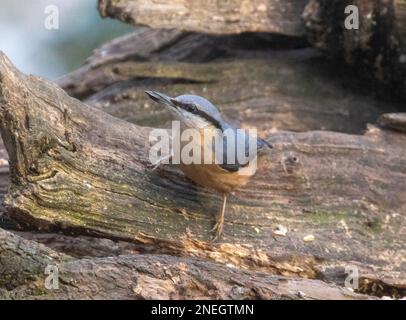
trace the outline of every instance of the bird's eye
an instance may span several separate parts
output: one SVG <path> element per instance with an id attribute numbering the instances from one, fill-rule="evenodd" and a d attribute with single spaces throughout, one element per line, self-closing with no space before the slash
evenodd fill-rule
<path id="1" fill-rule="evenodd" d="M 191 112 L 196 112 L 197 110 L 197 106 L 194 104 L 192 103 L 187 105 L 187 110 Z"/>

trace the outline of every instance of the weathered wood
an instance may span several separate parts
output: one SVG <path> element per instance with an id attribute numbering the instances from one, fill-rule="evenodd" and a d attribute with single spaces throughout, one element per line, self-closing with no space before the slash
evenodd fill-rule
<path id="1" fill-rule="evenodd" d="M 228 119 L 237 125 L 257 127 L 261 134 L 265 135 L 276 130 L 304 131 L 313 130 L 327 130 L 351 133 L 360 133 L 364 131 L 368 122 L 374 123 L 382 112 L 391 112 L 398 110 L 396 105 L 374 99 L 370 94 L 360 94 L 359 86 L 351 76 L 331 67 L 330 63 L 322 59 L 315 51 L 307 49 L 287 50 L 274 50 L 275 39 L 258 34 L 247 36 L 212 36 L 191 34 L 180 36 L 178 31 L 156 30 L 144 30 L 136 34 L 126 36 L 105 45 L 94 54 L 83 67 L 59 79 L 58 83 L 71 95 L 78 97 L 112 115 L 143 126 L 166 126 L 171 118 L 169 113 L 146 97 L 144 91 L 152 88 L 175 95 L 190 92 L 204 96 L 217 104 Z M 284 42 L 284 48 L 290 48 L 294 44 Z"/>
<path id="2" fill-rule="evenodd" d="M 309 41 L 316 47 L 321 49 L 331 57 L 342 60 L 363 75 L 364 79 L 373 80 L 370 84 L 373 90 L 388 97 L 404 100 L 406 96 L 406 39 L 405 35 L 406 25 L 406 5 L 404 0 L 357 0 L 353 1 L 347 0 L 310 0 L 304 11 L 303 17 L 305 22 Z M 354 5 L 358 7 L 359 17 L 359 30 L 344 28 L 344 22 L 346 18 L 345 9 L 346 5 Z"/>
<path id="3" fill-rule="evenodd" d="M 406 0 L 394 0 L 394 6 L 396 26 L 396 30 L 399 32 L 399 36 L 403 44 L 406 45 Z"/>
<path id="4" fill-rule="evenodd" d="M 58 79 L 57 83 L 71 95 L 80 98 L 85 98 L 97 92 L 102 96 L 101 90 L 119 81 L 131 80 L 130 75 L 135 80 L 141 81 L 145 75 L 130 74 L 120 75 L 120 62 L 130 62 L 137 63 L 149 61 L 156 63 L 169 62 L 177 62 L 200 63 L 227 58 L 262 57 L 266 53 L 265 49 L 277 48 L 292 49 L 305 47 L 306 43 L 301 40 L 261 33 L 256 33 L 237 35 L 211 35 L 161 29 L 157 30 L 144 28 L 132 33 L 118 38 L 105 44 L 94 52 L 83 67 Z M 178 74 L 175 68 L 171 68 L 172 74 L 165 72 L 155 77 L 161 76 L 162 80 L 176 80 L 183 76 L 185 81 L 190 78 L 190 82 L 195 81 L 204 81 L 204 79 L 193 79 L 193 74 Z"/>
<path id="5" fill-rule="evenodd" d="M 205 33 L 238 33 L 248 31 L 274 33 L 298 36 L 303 36 L 304 30 L 311 44 L 321 49 L 331 57 L 343 61 L 360 72 L 366 80 L 375 80 L 374 91 L 385 96 L 390 91 L 391 97 L 405 99 L 406 80 L 406 5 L 404 0 L 359 0 L 353 1 L 347 0 L 273 1 L 255 2 L 233 1 L 201 1 L 197 3 L 182 0 L 164 4 L 146 0 L 139 1 L 125 0 L 116 1 L 108 0 L 99 0 L 99 10 L 102 16 L 109 16 L 133 24 L 142 24 L 157 28 L 176 28 L 180 30 L 189 30 Z M 345 9 L 349 4 L 359 7 L 360 30 L 348 30 L 343 26 L 346 18 Z M 298 18 L 303 13 L 304 23 Z"/>
<path id="6" fill-rule="evenodd" d="M 105 238 L 74 234 L 73 235 L 58 233 L 53 233 L 39 232 L 35 230 L 22 231 L 12 230 L 7 230 L 24 239 L 43 244 L 53 250 L 77 258 L 111 257 L 122 255 L 134 255 L 146 253 L 159 253 L 159 250 L 154 250 L 153 246 L 147 246 L 137 243 L 117 240 L 113 240 Z"/>
<path id="7" fill-rule="evenodd" d="M 154 172 L 149 172 L 147 155 L 149 128 L 137 126 L 113 117 L 68 96 L 57 86 L 44 80 L 23 75 L 14 68 L 3 53 L 0 57 L 0 124 L 2 136 L 9 154 L 12 186 L 5 202 L 14 218 L 44 230 L 53 229 L 104 236 L 153 245 L 161 251 L 204 258 L 245 268 L 306 277 L 328 276 L 329 272 L 343 276 L 345 266 L 355 264 L 367 280 L 380 278 L 393 289 L 404 285 L 404 261 L 406 256 L 404 247 L 406 198 L 405 143 L 404 135 L 371 127 L 364 136 L 317 131 L 304 133 L 280 132 L 271 135 L 268 140 L 275 146 L 275 150 L 248 187 L 236 193 L 228 207 L 223 240 L 217 244 L 207 242 L 212 224 L 212 214 L 218 210 L 219 198 L 207 191 L 198 189 L 172 166 L 165 166 Z M 284 224 L 288 230 L 288 237 L 277 237 L 272 232 L 278 224 Z M 310 233 L 315 236 L 315 242 L 304 242 L 303 238 Z"/>
<path id="8" fill-rule="evenodd" d="M 385 114 L 381 116 L 378 120 L 379 124 L 383 127 L 395 130 L 406 132 L 406 113 L 392 113 L 390 114 Z"/>
<path id="9" fill-rule="evenodd" d="M 245 270 L 192 258 L 183 258 L 166 255 L 122 255 L 118 257 L 111 257 L 87 259 L 77 259 L 54 251 L 38 243 L 23 239 L 13 234 L 0 229 L 0 299 L 197 299 L 201 298 L 222 299 L 372 299 L 367 296 L 353 293 L 347 289 L 317 280 L 290 278 Z M 47 266 L 54 266 L 58 268 L 58 289 L 45 288 L 45 280 L 48 275 L 44 272 Z"/>
<path id="10" fill-rule="evenodd" d="M 181 30 L 219 34 L 233 34 L 247 32 L 264 32 L 277 33 L 292 36 L 304 36 L 304 32 L 301 15 L 308 0 L 286 0 L 282 1 L 270 0 L 249 1 L 233 0 L 228 1 L 208 0 L 177 0 L 162 2 L 147 0 L 99 0 L 99 12 L 104 17 L 109 16 L 134 25 L 145 25 L 154 28 L 175 28 Z"/>

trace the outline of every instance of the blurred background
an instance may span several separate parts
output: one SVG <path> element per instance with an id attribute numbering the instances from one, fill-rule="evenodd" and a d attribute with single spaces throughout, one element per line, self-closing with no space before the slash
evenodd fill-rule
<path id="1" fill-rule="evenodd" d="M 1 0 L 0 21 L 0 50 L 6 53 L 15 65 L 23 72 L 38 75 L 50 79 L 55 79 L 62 75 L 79 67 L 92 52 L 96 48 L 102 43 L 123 34 L 133 31 L 133 27 L 112 19 L 102 19 L 97 10 L 97 0 Z M 45 20 L 50 13 L 45 13 L 45 8 L 51 5 L 56 5 L 59 11 L 59 30 L 48 30 L 45 26 Z"/>

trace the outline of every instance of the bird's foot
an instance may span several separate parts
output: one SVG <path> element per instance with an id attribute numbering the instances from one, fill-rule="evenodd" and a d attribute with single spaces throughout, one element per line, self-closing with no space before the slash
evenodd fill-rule
<path id="1" fill-rule="evenodd" d="M 212 241 L 216 241 L 220 239 L 223 229 L 224 220 L 225 219 L 221 218 L 217 220 L 214 226 L 211 230 L 211 232 L 214 232 L 212 239 Z"/>

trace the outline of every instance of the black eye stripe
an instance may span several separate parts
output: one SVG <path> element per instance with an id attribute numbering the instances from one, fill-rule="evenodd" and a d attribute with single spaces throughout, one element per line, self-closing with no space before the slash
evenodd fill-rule
<path id="1" fill-rule="evenodd" d="M 222 130 L 222 128 L 221 123 L 209 115 L 199 110 L 194 114 L 196 114 L 200 116 L 208 121 L 216 127 Z"/>
<path id="2" fill-rule="evenodd" d="M 194 104 L 190 103 L 188 103 L 180 102 L 174 99 L 172 99 L 173 104 L 176 106 L 186 110 L 192 112 L 198 109 L 196 107 Z"/>
<path id="3" fill-rule="evenodd" d="M 203 118 L 219 129 L 223 130 L 221 123 L 210 115 L 201 110 L 198 109 L 195 104 L 191 103 L 188 103 L 180 102 L 174 99 L 172 99 L 172 101 L 174 105 L 194 114 L 199 116 Z"/>

